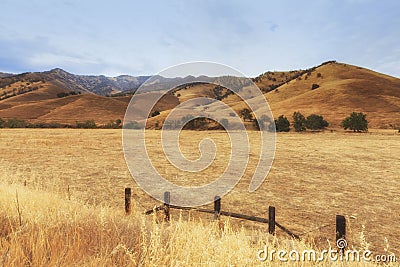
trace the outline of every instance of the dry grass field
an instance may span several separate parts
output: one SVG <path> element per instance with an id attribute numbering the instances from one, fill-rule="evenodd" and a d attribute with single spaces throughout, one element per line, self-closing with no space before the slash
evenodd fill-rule
<path id="1" fill-rule="evenodd" d="M 259 265 L 255 254 L 267 243 L 278 248 L 329 248 L 329 242 L 334 246 L 334 226 L 336 214 L 346 215 L 349 224 L 347 238 L 351 246 L 370 249 L 375 253 L 400 253 L 399 211 L 400 193 L 400 136 L 393 131 L 380 131 L 364 134 L 336 132 L 298 134 L 294 133 L 278 134 L 275 160 L 268 178 L 255 193 L 247 193 L 248 185 L 258 160 L 258 132 L 249 132 L 252 145 L 250 159 L 245 175 L 233 191 L 222 198 L 222 210 L 266 217 L 269 204 L 276 207 L 276 221 L 303 237 L 301 242 L 291 241 L 286 234 L 278 230 L 276 239 L 268 235 L 265 226 L 235 219 L 225 220 L 218 224 L 212 221 L 211 216 L 190 212 L 173 212 L 171 224 L 157 223 L 157 217 L 143 215 L 144 211 L 159 204 L 139 189 L 126 168 L 121 145 L 121 130 L 27 129 L 1 129 L 0 134 L 2 156 L 0 160 L 0 266 L 19 266 L 70 265 L 107 266 L 111 265 L 182 266 L 186 265 L 227 266 Z M 213 180 L 224 170 L 229 157 L 229 145 L 225 132 L 184 131 L 181 135 L 181 149 L 188 158 L 197 158 L 198 141 L 208 136 L 215 141 L 218 150 L 215 162 L 202 173 L 190 174 L 182 172 L 169 164 L 161 152 L 160 131 L 146 131 L 146 137 L 150 158 L 160 173 L 172 181 L 183 184 L 199 185 Z M 133 187 L 133 215 L 125 216 L 123 212 L 124 199 L 123 192 L 125 187 Z M 21 226 L 19 222 L 18 210 L 21 214 Z M 320 266 L 332 266 L 328 262 Z"/>

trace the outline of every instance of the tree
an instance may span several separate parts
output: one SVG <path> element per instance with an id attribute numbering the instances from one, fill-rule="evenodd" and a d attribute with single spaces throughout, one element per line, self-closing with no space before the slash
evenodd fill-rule
<path id="1" fill-rule="evenodd" d="M 239 116 L 243 118 L 244 121 L 251 121 L 253 120 L 253 116 L 250 110 L 246 108 L 244 109 L 243 109 L 239 112 Z"/>
<path id="2" fill-rule="evenodd" d="M 257 130 L 262 130 L 271 129 L 272 119 L 266 115 L 264 114 L 258 119 L 254 119 L 254 125 Z"/>
<path id="3" fill-rule="evenodd" d="M 306 120 L 304 116 L 299 112 L 294 112 L 293 117 L 293 126 L 296 132 L 301 132 L 306 130 Z"/>
<path id="4" fill-rule="evenodd" d="M 275 123 L 276 131 L 279 132 L 289 132 L 290 130 L 290 123 L 288 119 L 283 115 L 280 115 L 276 121 L 275 119 Z"/>
<path id="5" fill-rule="evenodd" d="M 308 129 L 313 130 L 320 130 L 325 128 L 329 126 L 329 124 L 325 119 L 324 121 L 323 116 L 313 114 L 309 116 L 308 116 L 305 124 Z"/>
<path id="6" fill-rule="evenodd" d="M 359 132 L 368 131 L 368 122 L 366 119 L 366 114 L 364 114 L 361 112 L 359 113 L 353 112 L 341 122 L 341 128 L 342 126 L 345 130 L 349 129 L 354 131 L 355 133 L 356 131 Z"/>

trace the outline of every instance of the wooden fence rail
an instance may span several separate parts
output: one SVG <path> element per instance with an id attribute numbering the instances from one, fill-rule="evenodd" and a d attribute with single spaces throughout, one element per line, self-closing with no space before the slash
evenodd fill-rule
<path id="1" fill-rule="evenodd" d="M 300 235 L 295 234 L 287 228 L 275 221 L 275 214 L 276 210 L 274 206 L 269 206 L 268 211 L 268 219 L 260 217 L 231 212 L 221 210 L 221 199 L 218 195 L 214 197 L 214 210 L 209 209 L 199 208 L 183 207 L 172 205 L 170 203 L 170 192 L 164 192 L 164 201 L 163 205 L 158 206 L 153 209 L 145 211 L 145 215 L 149 215 L 155 212 L 163 210 L 165 214 L 165 220 L 168 221 L 170 220 L 170 209 L 176 209 L 201 212 L 212 214 L 214 215 L 214 219 L 217 220 L 222 216 L 231 217 L 251 221 L 263 223 L 268 223 L 268 232 L 273 235 L 275 234 L 275 228 L 277 227 L 287 234 L 296 239 L 301 240 Z M 340 239 L 344 239 L 346 234 L 346 218 L 341 215 L 336 215 L 336 240 Z M 127 192 L 129 192 L 129 199 L 131 195 L 130 188 L 125 188 L 125 210 L 127 214 L 130 213 L 130 205 L 131 201 L 127 199 Z"/>

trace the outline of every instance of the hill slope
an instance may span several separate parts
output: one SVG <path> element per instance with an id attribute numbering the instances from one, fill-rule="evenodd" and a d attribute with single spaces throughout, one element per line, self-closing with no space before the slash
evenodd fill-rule
<path id="1" fill-rule="evenodd" d="M 282 114 L 291 119 L 293 112 L 299 111 L 306 116 L 314 113 L 321 115 L 330 122 L 331 127 L 338 127 L 341 120 L 353 111 L 366 113 L 370 124 L 370 128 L 389 128 L 400 127 L 400 79 L 348 64 L 332 62 L 327 62 L 311 69 L 283 72 L 267 72 L 252 79 L 264 93 L 264 97 L 268 100 L 275 118 Z M 125 92 L 118 97 L 107 97 L 90 93 L 87 88 L 94 88 L 103 82 L 103 89 L 110 85 L 109 90 L 117 90 L 105 81 L 112 79 L 102 76 L 82 76 L 70 74 L 60 69 L 55 69 L 48 72 L 38 73 L 27 73 L 0 78 L 0 118 L 17 118 L 37 122 L 56 122 L 70 124 L 80 121 L 92 119 L 101 124 L 107 123 L 111 120 L 122 119 L 131 96 Z M 140 95 L 135 104 L 135 112 L 141 114 L 143 107 L 154 94 L 161 94 L 162 84 L 181 83 L 172 94 L 166 94 L 153 110 L 158 110 L 160 114 L 150 119 L 148 126 L 152 128 L 156 125 L 161 125 L 171 109 L 189 99 L 203 96 L 222 100 L 238 112 L 246 106 L 237 95 L 229 93 L 225 88 L 219 87 L 211 82 L 230 79 L 227 77 L 202 77 L 212 84 L 192 83 L 196 77 L 175 78 L 171 79 L 155 76 L 154 81 L 147 89 L 151 92 Z M 131 86 L 136 86 L 141 80 L 132 80 L 131 76 L 118 76 Z M 239 83 L 234 86 L 242 86 L 245 93 L 245 85 Z"/>

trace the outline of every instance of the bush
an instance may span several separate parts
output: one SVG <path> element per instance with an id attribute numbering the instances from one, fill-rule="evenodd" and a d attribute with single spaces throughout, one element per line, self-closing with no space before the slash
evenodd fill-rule
<path id="1" fill-rule="evenodd" d="M 293 117 L 293 126 L 296 132 L 301 132 L 306 130 L 306 120 L 304 116 L 299 112 L 294 112 Z"/>
<path id="2" fill-rule="evenodd" d="M 307 128 L 311 130 L 320 130 L 325 128 L 329 126 L 329 123 L 325 120 L 324 120 L 322 116 L 314 114 L 313 114 L 309 116 L 308 116 L 305 123 Z"/>
<path id="3" fill-rule="evenodd" d="M 312 84 L 311 90 L 314 90 L 320 87 L 318 84 Z"/>
<path id="4" fill-rule="evenodd" d="M 4 128 L 25 128 L 29 125 L 28 124 L 26 121 L 13 118 L 11 118 L 6 121 L 3 121 Z"/>
<path id="5" fill-rule="evenodd" d="M 69 96 L 69 94 L 64 92 L 60 92 L 62 93 L 58 93 L 57 96 L 59 98 L 61 98 Z"/>
<path id="6" fill-rule="evenodd" d="M 368 131 L 368 122 L 366 119 L 366 114 L 364 114 L 361 112 L 359 113 L 353 112 L 341 122 L 341 128 L 342 126 L 345 130 L 349 129 L 354 131 L 355 132 L 361 132 Z"/>
<path id="7" fill-rule="evenodd" d="M 70 91 L 69 93 L 63 92 L 57 94 L 57 97 L 60 98 L 66 97 L 70 95 L 76 95 L 81 94 L 80 92 Z"/>
<path id="8" fill-rule="evenodd" d="M 277 120 L 275 120 L 276 133 L 277 132 L 289 132 L 290 130 L 290 123 L 288 119 L 283 115 L 280 115 Z"/>
<path id="9" fill-rule="evenodd" d="M 76 122 L 76 128 L 92 129 L 97 128 L 97 126 L 94 120 L 88 120 L 84 122 Z"/>
<path id="10" fill-rule="evenodd" d="M 111 121 L 103 126 L 103 128 L 110 129 L 115 129 L 120 128 L 122 121 L 119 119 L 115 120 L 117 121 Z"/>
<path id="11" fill-rule="evenodd" d="M 157 110 L 155 110 L 155 111 L 151 113 L 151 117 L 154 117 L 159 115 L 161 113 Z"/>

